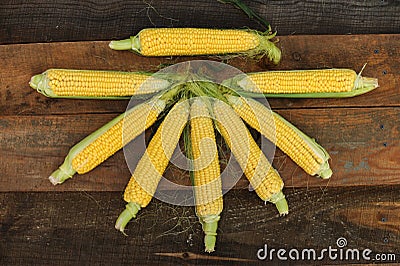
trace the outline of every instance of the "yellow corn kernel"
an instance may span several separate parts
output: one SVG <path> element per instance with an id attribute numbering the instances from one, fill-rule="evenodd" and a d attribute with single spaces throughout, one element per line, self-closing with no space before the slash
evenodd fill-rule
<path id="1" fill-rule="evenodd" d="M 328 162 L 329 156 L 325 149 L 324 149 L 313 140 L 312 140 L 279 115 L 269 109 L 261 103 L 250 98 L 246 99 L 242 97 L 231 96 L 227 96 L 228 99 L 233 108 L 246 123 L 258 131 L 268 139 L 274 143 L 298 165 L 306 172 L 311 175 L 318 175 L 324 178 L 328 178 L 332 175 Z"/>
<path id="2" fill-rule="evenodd" d="M 207 106 L 203 103 L 201 99 L 196 98 L 191 106 L 191 118 L 190 122 L 191 128 L 191 138 L 194 172 L 194 180 L 196 199 L 196 208 L 198 215 L 202 216 L 219 214 L 222 210 L 222 189 L 220 177 L 220 171 L 217 148 L 216 146 L 213 123 L 208 110 Z"/>
<path id="3" fill-rule="evenodd" d="M 167 87 L 168 81 L 155 78 L 150 78 L 150 74 L 130 72 L 105 71 L 85 70 L 57 69 L 50 69 L 42 74 L 32 77 L 30 85 L 46 96 L 51 97 L 62 97 L 89 98 L 126 97 L 135 95 L 150 94 L 161 90 Z"/>
<path id="4" fill-rule="evenodd" d="M 220 175 L 220 169 L 217 149 L 214 132 L 214 126 L 207 107 L 201 98 L 195 98 L 191 106 L 190 117 L 191 132 L 190 131 L 194 171 L 193 172 L 194 176 L 193 179 L 196 204 L 196 212 L 202 225 L 206 235 L 204 241 L 207 252 L 212 252 L 215 248 L 217 224 L 223 208 L 222 187 Z"/>
<path id="5" fill-rule="evenodd" d="M 358 76 L 355 71 L 348 69 L 325 69 L 321 70 L 303 70 L 281 71 L 270 71 L 255 73 L 250 73 L 244 78 L 237 83 L 243 90 L 258 93 L 281 94 L 323 93 L 326 92 L 348 92 L 353 90 L 357 86 L 356 81 Z"/>
<path id="6" fill-rule="evenodd" d="M 146 102 L 130 110 L 125 115 L 121 115 L 121 119 L 87 146 L 72 159 L 72 166 L 74 170 L 80 174 L 83 174 L 88 172 L 97 166 L 120 149 L 126 144 L 139 135 L 155 122 L 159 114 L 161 113 L 165 106 L 165 102 L 161 100 L 152 101 Z"/>
<path id="7" fill-rule="evenodd" d="M 167 115 L 155 134 L 152 138 L 144 154 L 138 164 L 124 192 L 124 200 L 129 203 L 133 203 L 138 205 L 142 208 L 147 206 L 151 200 L 155 192 L 159 182 L 177 145 L 184 127 L 187 122 L 189 111 L 189 105 L 187 101 L 184 101 L 175 105 Z"/>
<path id="8" fill-rule="evenodd" d="M 214 112 L 218 128 L 222 136 L 225 140 L 242 169 L 247 178 L 259 197 L 265 201 L 270 201 L 276 204 L 278 209 L 281 214 L 287 214 L 287 207 L 282 190 L 284 184 L 279 174 L 271 165 L 252 137 L 250 133 L 240 118 L 232 108 L 217 100 L 214 105 Z"/>
<path id="9" fill-rule="evenodd" d="M 140 53 L 145 56 L 160 56 L 183 55 L 219 54 L 237 53 L 242 52 L 256 48 L 260 42 L 258 36 L 249 32 L 242 30 L 232 30 L 189 28 L 151 28 L 142 30 L 139 34 L 140 46 Z"/>

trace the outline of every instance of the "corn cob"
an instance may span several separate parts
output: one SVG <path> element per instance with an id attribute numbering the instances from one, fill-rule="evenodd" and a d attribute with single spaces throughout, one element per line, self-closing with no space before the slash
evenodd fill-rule
<path id="1" fill-rule="evenodd" d="M 269 30 L 265 33 L 263 33 L 252 30 L 216 29 L 186 28 L 152 28 L 141 30 L 137 35 L 125 40 L 115 41 L 110 42 L 110 48 L 117 50 L 132 50 L 144 56 L 173 56 L 196 55 L 223 54 L 239 54 L 254 57 L 266 55 L 275 63 L 280 62 L 281 53 L 274 43 L 270 41 L 276 34 L 271 34 Z"/>
<path id="2" fill-rule="evenodd" d="M 118 99 L 122 97 L 129 98 L 135 95 L 152 94 L 168 87 L 169 83 L 168 81 L 152 77 L 150 73 L 128 72 L 107 71 L 85 70 L 59 69 L 48 69 L 48 70 L 31 78 L 30 86 L 47 97 L 58 98 L 75 98 Z"/>
<path id="3" fill-rule="evenodd" d="M 323 69 L 321 70 L 303 70 L 281 71 L 272 71 L 253 73 L 249 73 L 246 75 L 240 75 L 232 79 L 224 82 L 226 85 L 235 88 L 235 87 L 244 92 L 249 92 L 253 94 L 262 94 L 262 96 L 273 97 L 306 98 L 328 98 L 353 97 L 370 91 L 378 87 L 378 83 L 377 79 L 364 77 L 352 70 L 348 69 Z"/>
<path id="4" fill-rule="evenodd" d="M 325 179 L 330 177 L 333 174 L 328 162 L 329 158 L 329 155 L 326 150 L 309 137 L 276 113 L 273 112 L 261 103 L 250 98 L 246 99 L 242 97 L 230 96 L 226 97 L 236 112 L 246 123 L 258 131 L 268 139 L 274 143 L 308 174 L 320 176 Z"/>
<path id="5" fill-rule="evenodd" d="M 288 206 L 284 194 L 281 192 L 284 185 L 279 173 L 273 168 L 261 150 L 240 118 L 230 106 L 220 101 L 216 101 L 214 104 L 214 113 L 218 130 L 231 150 L 234 156 L 238 162 L 247 178 L 259 197 L 265 201 L 269 201 L 275 204 L 280 214 L 284 215 L 288 213 Z"/>
<path id="6" fill-rule="evenodd" d="M 140 104 L 115 118 L 111 121 L 88 136 L 71 148 L 62 165 L 56 171 L 52 173 L 49 179 L 54 185 L 62 183 L 76 173 L 82 174 L 86 173 L 94 168 L 116 152 L 154 123 L 159 115 L 165 107 L 166 103 L 165 100 L 156 98 Z"/>
<path id="7" fill-rule="evenodd" d="M 222 188 L 218 155 L 215 139 L 213 122 L 211 118 L 207 107 L 201 98 L 195 98 L 191 106 L 190 119 L 191 132 L 190 130 L 193 165 L 193 179 L 196 204 L 196 212 L 202 225 L 204 231 L 206 235 L 204 241 L 207 252 L 213 252 L 215 246 L 218 223 L 223 207 Z"/>
<path id="8" fill-rule="evenodd" d="M 125 210 L 121 213 L 116 222 L 115 228 L 123 232 L 126 225 L 131 219 L 136 217 L 137 212 L 148 205 L 152 198 L 157 188 L 159 182 L 177 145 L 188 118 L 189 112 L 189 106 L 188 101 L 185 101 L 176 103 L 167 115 L 155 134 L 152 138 L 148 146 L 146 151 L 139 162 L 124 192 L 124 200 L 128 203 Z"/>

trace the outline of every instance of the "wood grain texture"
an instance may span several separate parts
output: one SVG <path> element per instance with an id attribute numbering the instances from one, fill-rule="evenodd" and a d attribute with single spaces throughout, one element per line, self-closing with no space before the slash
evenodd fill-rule
<path id="1" fill-rule="evenodd" d="M 31 115 L 93 113 L 108 113 L 123 112 L 126 108 L 129 101 L 49 99 L 39 94 L 29 87 L 28 83 L 31 76 L 42 72 L 49 68 L 64 68 L 133 71 L 157 71 L 161 64 L 172 64 L 188 60 L 207 59 L 207 57 L 157 58 L 147 58 L 139 56 L 127 51 L 113 51 L 109 49 L 106 42 L 69 42 L 63 43 L 15 45 L 0 45 L 0 56 L 3 60 L 0 66 L 0 115 Z M 282 62 L 277 66 L 273 66 L 262 61 L 258 63 L 252 60 L 240 59 L 230 60 L 229 64 L 245 72 L 258 71 L 269 69 L 285 69 L 349 68 L 359 71 L 366 62 L 368 64 L 362 75 L 379 78 L 380 87 L 374 91 L 356 98 L 342 99 L 268 99 L 272 109 L 292 108 L 351 107 L 400 106 L 399 82 L 400 78 L 400 35 L 342 35 L 340 36 L 292 36 L 280 37 L 280 45 L 283 51 Z"/>
<path id="2" fill-rule="evenodd" d="M 386 263 L 400 264 L 400 124 L 400 16 L 400 2 L 395 0 L 383 1 L 305 0 L 274 1 L 256 0 L 244 2 L 268 20 L 279 34 L 279 45 L 283 53 L 282 61 L 277 67 L 268 62 L 237 58 L 225 62 L 246 72 L 266 70 L 327 68 L 351 68 L 357 71 L 367 62 L 363 75 L 379 78 L 380 88 L 363 96 L 347 99 L 269 99 L 271 107 L 329 150 L 334 175 L 328 182 L 308 176 L 278 149 L 275 154 L 274 164 L 284 178 L 290 214 L 279 218 L 274 207 L 261 201 L 254 192 L 248 191 L 248 183 L 243 178 L 224 197 L 224 209 L 219 226 L 216 252 L 210 255 L 204 253 L 202 230 L 192 207 L 175 206 L 155 199 L 127 227 L 128 238 L 114 229 L 114 222 L 125 204 L 121 195 L 130 175 L 123 153 L 119 152 L 93 171 L 55 187 L 47 180 L 48 175 L 59 166 L 72 145 L 126 109 L 128 101 L 109 101 L 48 99 L 28 87 L 29 78 L 50 68 L 66 68 L 133 71 L 139 70 L 156 71 L 162 66 L 189 60 L 204 59 L 221 60 L 215 57 L 145 58 L 129 52 L 111 51 L 107 45 L 109 40 L 124 38 L 146 27 L 162 27 L 263 28 L 234 7 L 214 1 L 104 1 L 74 1 L 33 0 L 29 1 L 3 1 L 0 5 L 0 163 L 0 265 L 174 265 L 178 264 L 191 265 L 276 265 L 278 261 L 258 261 L 255 253 L 266 244 L 271 248 L 313 248 L 318 251 L 329 246 L 336 247 L 336 240 L 341 237 L 347 238 L 347 248 L 372 249 L 372 256 L 378 253 L 395 254 L 395 259 Z M 326 264 L 364 264 L 378 261 L 333 261 L 326 259 L 319 261 L 280 261 L 283 265 Z M 187 172 L 170 165 L 165 176 L 179 184 L 189 184 Z M 138 160 L 142 152 L 134 149 L 133 156 Z M 162 184 L 159 191 L 166 193 L 170 188 Z M 229 152 L 223 148 L 221 155 L 228 158 Z M 258 142 L 262 140 L 258 134 L 252 131 Z M 154 127 L 144 136 L 148 138 Z"/>
<path id="3" fill-rule="evenodd" d="M 319 251 L 329 246 L 336 247 L 336 240 L 341 237 L 347 238 L 347 248 L 363 250 L 369 248 L 374 253 L 396 253 L 396 261 L 390 261 L 400 263 L 400 235 L 392 229 L 400 226 L 396 209 L 400 201 L 399 186 L 329 188 L 323 191 L 319 189 L 285 189 L 291 210 L 288 216 L 279 217 L 271 204 L 264 205 L 255 194 L 244 190 L 231 191 L 225 195 L 225 205 L 220 222 L 215 254 L 209 255 L 203 253 L 202 232 L 192 207 L 172 206 L 154 199 L 149 206 L 141 211 L 136 220 L 129 223 L 126 231 L 127 237 L 114 229 L 114 222 L 119 213 L 124 207 L 120 193 L 105 192 L 31 193 L 0 193 L 0 234 L 0 264 L 5 265 L 49 264 L 122 265 L 142 264 L 165 265 L 184 264 L 188 265 L 243 264 L 253 265 L 257 263 L 271 265 L 271 261 L 257 261 L 256 252 L 266 244 L 271 248 L 301 249 L 313 248 Z M 367 263 L 372 261 L 331 261 L 326 259 L 319 262 L 324 264 Z M 289 261 L 280 263 L 291 265 L 307 264 L 307 261 Z M 279 262 L 275 256 L 274 263 Z"/>
<path id="4" fill-rule="evenodd" d="M 278 150 L 275 155 L 274 165 L 279 171 L 288 187 L 314 187 L 341 186 L 393 184 L 400 184 L 400 166 L 398 162 L 400 155 L 400 126 L 398 122 L 400 117 L 400 108 L 366 108 L 362 109 L 344 108 L 311 109 L 281 110 L 278 112 L 310 136 L 314 138 L 327 149 L 331 156 L 331 164 L 334 174 L 330 180 L 323 180 L 309 176 L 300 168 L 295 165 L 288 157 Z M 75 175 L 75 178 L 55 187 L 51 185 L 47 178 L 63 161 L 70 147 L 117 115 L 104 114 L 88 115 L 83 116 L 69 115 L 47 116 L 8 116 L 0 117 L 0 147 L 3 151 L 0 155 L 0 166 L 2 170 L 0 182 L 0 191 L 60 191 L 64 190 L 107 191 L 122 191 L 131 176 L 122 150 L 92 171 L 84 175 Z M 176 166 L 171 165 L 165 176 L 178 184 L 190 185 L 188 173 Z M 133 154 L 130 162 L 131 170 L 145 150 L 140 137 L 128 149 L 126 154 Z M 247 181 L 241 180 L 236 187 L 241 188 L 248 186 Z"/>
<path id="5" fill-rule="evenodd" d="M 243 12 L 230 5 L 226 5 L 214 0 L 186 1 L 177 2 L 172 0 L 154 1 L 120 1 L 116 0 L 86 1 L 67 0 L 61 1 L 42 0 L 20 1 L 2 1 L 0 8 L 0 43 L 55 42 L 63 41 L 106 40 L 113 38 L 123 38 L 136 33 L 140 30 L 147 27 L 201 27 L 224 28 L 241 28 L 246 27 L 264 30 L 257 22 L 248 18 Z M 351 0 L 353 1 L 338 0 L 318 1 L 314 0 L 300 1 L 295 0 L 285 1 L 268 1 L 254 0 L 244 2 L 268 21 L 281 35 L 296 34 L 326 34 L 399 33 L 400 25 L 400 3 L 396 0 L 383 1 L 379 0 L 367 1 Z"/>

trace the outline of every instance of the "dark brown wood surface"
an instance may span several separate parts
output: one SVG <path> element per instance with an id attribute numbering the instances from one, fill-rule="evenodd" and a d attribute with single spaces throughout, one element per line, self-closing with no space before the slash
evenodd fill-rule
<path id="1" fill-rule="evenodd" d="M 265 30 L 255 20 L 251 20 L 240 10 L 230 5 L 223 4 L 215 0 L 181 1 L 168 0 L 154 1 L 144 1 L 140 0 L 128 1 L 109 0 L 91 1 L 65 0 L 59 1 L 43 0 L 27 1 L 20 0 L 16 1 L 3 1 L 0 5 L 0 43 L 18 43 L 95 40 L 108 40 L 112 38 L 125 38 L 136 33 L 140 30 L 147 27 L 172 27 L 251 28 Z M 263 0 L 242 1 L 267 20 L 281 35 L 298 34 L 360 34 L 399 33 L 400 25 L 400 2 L 396 0 L 371 0 L 367 1 L 355 0 L 326 0 L 322 1 L 312 0 L 303 1 L 291 0 L 268 1 Z"/>
<path id="2" fill-rule="evenodd" d="M 278 217 L 273 206 L 260 201 L 254 192 L 248 191 L 248 183 L 243 178 L 224 197 L 224 208 L 219 225 L 216 252 L 210 255 L 203 252 L 203 235 L 193 207 L 174 206 L 155 199 L 127 226 L 126 237 L 113 228 L 115 220 L 124 207 L 122 192 L 130 176 L 123 152 L 119 152 L 88 174 L 75 177 L 62 185 L 52 187 L 47 178 L 59 165 L 72 145 L 126 109 L 128 101 L 48 99 L 30 88 L 28 82 L 31 76 L 53 67 L 65 68 L 157 71 L 161 65 L 208 57 L 158 58 L 143 58 L 132 53 L 111 51 L 106 40 L 126 37 L 142 28 L 151 26 L 248 27 L 261 29 L 260 25 L 249 19 L 239 9 L 213 1 L 180 2 L 170 1 L 2 1 L 0 7 L 0 75 L 0 265 L 110 265 L 155 264 L 164 265 L 187 264 L 205 265 L 226 264 L 287 264 L 291 265 L 312 264 L 381 263 L 382 261 L 345 261 L 325 259 L 321 261 L 259 261 L 256 252 L 266 244 L 271 248 L 313 248 L 319 251 L 330 246 L 335 248 L 337 239 L 343 236 L 347 241 L 347 248 L 371 249 L 374 257 L 376 253 L 395 254 L 396 258 L 385 263 L 400 263 L 400 38 L 400 1 L 243 1 L 268 19 L 279 32 L 279 45 L 283 52 L 282 62 L 276 67 L 265 61 L 234 59 L 226 62 L 246 72 L 267 69 L 305 69 L 343 67 L 358 71 L 367 63 L 363 75 L 379 78 L 380 87 L 371 93 L 348 99 L 268 99 L 271 107 L 325 147 L 332 157 L 330 162 L 335 175 L 325 181 L 307 175 L 279 150 L 275 152 L 274 164 L 285 181 L 285 191 L 291 212 L 286 217 Z M 189 184 L 187 173 L 171 165 L 165 176 L 179 184 Z M 366 33 L 362 35 L 350 35 L 346 33 Z"/>

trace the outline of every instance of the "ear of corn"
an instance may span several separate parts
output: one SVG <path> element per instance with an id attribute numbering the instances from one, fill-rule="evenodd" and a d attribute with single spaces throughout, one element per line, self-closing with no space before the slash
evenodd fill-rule
<path id="1" fill-rule="evenodd" d="M 137 212 L 148 205 L 152 198 L 157 188 L 159 182 L 177 145 L 188 118 L 189 112 L 189 105 L 187 100 L 174 105 L 152 138 L 144 154 L 138 164 L 124 192 L 124 200 L 128 203 L 125 210 L 121 214 L 117 220 L 115 228 L 123 232 L 126 225 L 131 219 L 136 217 Z"/>
<path id="2" fill-rule="evenodd" d="M 274 112 L 273 112 L 261 103 L 250 98 L 246 99 L 242 97 L 231 96 L 227 96 L 227 98 L 234 109 L 246 123 L 258 131 L 268 139 L 274 143 L 296 163 L 309 174 L 319 176 L 323 178 L 329 178 L 332 174 L 328 161 L 329 159 L 329 155 L 326 150 L 286 120 Z"/>
<path id="3" fill-rule="evenodd" d="M 213 122 L 207 107 L 201 98 L 196 97 L 191 105 L 190 118 L 191 153 L 193 162 L 193 180 L 196 205 L 196 212 L 202 225 L 204 231 L 206 235 L 204 240 L 206 253 L 214 251 L 216 239 L 218 223 L 223 207 L 222 188 L 218 155 L 214 132 Z"/>
<path id="4" fill-rule="evenodd" d="M 249 30 L 219 29 L 184 28 L 151 28 L 141 30 L 136 36 L 132 36 L 130 39 L 110 42 L 110 48 L 117 50 L 132 50 L 144 56 L 176 56 L 195 55 L 224 54 L 238 54 L 253 57 L 267 55 L 269 59 L 275 63 L 280 62 L 281 52 L 270 39 L 276 36 L 268 31 L 265 33 Z"/>
<path id="5" fill-rule="evenodd" d="M 151 94 L 163 90 L 169 86 L 169 81 L 153 77 L 149 73 L 129 72 L 106 71 L 86 70 L 58 69 L 49 69 L 43 73 L 33 76 L 30 82 L 30 86 L 45 96 L 53 98 L 71 98 L 88 99 L 92 98 L 99 99 L 113 99 L 130 98 L 137 95 Z"/>
<path id="6" fill-rule="evenodd" d="M 49 179 L 54 185 L 59 184 L 70 178 L 77 172 L 81 174 L 87 173 L 112 155 L 154 123 L 159 115 L 165 107 L 166 103 L 165 100 L 158 99 L 154 99 L 143 103 L 135 107 L 120 115 L 88 136 L 77 144 L 71 148 L 62 165 L 56 171 L 52 173 Z"/>
<path id="7" fill-rule="evenodd" d="M 366 93 L 378 87 L 378 83 L 377 79 L 364 77 L 352 70 L 348 69 L 324 69 L 320 70 L 302 70 L 280 71 L 270 71 L 254 73 L 249 73 L 246 75 L 240 75 L 230 80 L 225 81 L 225 84 L 241 91 L 245 94 L 250 92 L 249 96 L 254 97 L 258 95 L 262 97 L 297 98 L 332 98 L 351 97 Z"/>
<path id="8" fill-rule="evenodd" d="M 216 120 L 217 127 L 222 136 L 225 140 L 242 169 L 247 178 L 259 197 L 265 201 L 269 201 L 275 204 L 280 214 L 283 215 L 288 213 L 288 209 L 286 200 L 282 190 L 284 184 L 279 174 L 271 165 L 266 157 L 252 137 L 250 133 L 240 118 L 231 107 L 220 101 L 216 101 L 214 105 L 214 113 Z"/>

